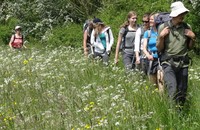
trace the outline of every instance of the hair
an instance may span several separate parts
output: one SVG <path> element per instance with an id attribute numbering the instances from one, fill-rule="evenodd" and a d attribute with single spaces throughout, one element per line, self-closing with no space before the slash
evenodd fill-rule
<path id="1" fill-rule="evenodd" d="M 160 13 L 151 13 L 149 18 L 153 16 L 154 20 L 155 27 L 158 31 L 158 25 L 155 24 L 155 19 L 158 15 Z"/>
<path id="2" fill-rule="evenodd" d="M 149 19 L 152 15 L 154 17 L 154 21 L 155 21 L 155 17 L 157 17 L 159 13 L 151 13 L 149 17 Z"/>
<path id="3" fill-rule="evenodd" d="M 95 30 L 94 35 L 95 37 L 99 36 L 97 35 L 100 34 L 100 33 L 106 25 L 103 23 L 96 23 L 95 25 L 94 32 Z"/>
<path id="4" fill-rule="evenodd" d="M 150 13 L 145 13 L 143 16 L 143 18 L 148 18 L 149 21 L 150 17 Z"/>
<path id="5" fill-rule="evenodd" d="M 130 11 L 127 16 L 126 20 L 120 27 L 120 28 L 125 27 L 126 27 L 130 24 L 129 21 L 129 17 L 130 19 L 133 15 L 134 16 L 138 14 L 134 11 Z"/>

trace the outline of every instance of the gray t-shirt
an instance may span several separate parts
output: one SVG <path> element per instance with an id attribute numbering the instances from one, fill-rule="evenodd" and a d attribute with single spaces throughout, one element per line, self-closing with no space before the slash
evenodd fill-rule
<path id="1" fill-rule="evenodd" d="M 122 43 L 120 43 L 125 45 L 121 45 L 125 48 L 122 48 L 124 52 L 130 54 L 134 54 L 134 45 L 135 35 L 136 31 L 134 30 L 128 30 L 127 35 L 126 33 L 125 39 L 122 37 Z M 120 29 L 119 33 L 120 33 L 123 37 L 126 30 L 124 27 Z M 125 42 L 123 41 L 125 40 Z"/>

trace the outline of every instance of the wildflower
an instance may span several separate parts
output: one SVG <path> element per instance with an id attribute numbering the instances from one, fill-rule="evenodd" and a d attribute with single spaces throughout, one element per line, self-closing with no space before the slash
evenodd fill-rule
<path id="1" fill-rule="evenodd" d="M 153 93 L 158 92 L 158 88 L 156 88 L 156 89 L 151 92 Z"/>
<path id="2" fill-rule="evenodd" d="M 94 105 L 94 102 L 90 102 L 90 105 Z"/>
<path id="3" fill-rule="evenodd" d="M 116 121 L 115 126 L 117 126 L 121 123 L 117 122 Z"/>
<path id="4" fill-rule="evenodd" d="M 88 124 L 86 124 L 85 127 L 86 129 L 90 129 L 92 127 Z"/>
<path id="5" fill-rule="evenodd" d="M 28 60 L 24 60 L 23 63 L 24 65 L 28 64 L 29 61 Z"/>
<path id="6" fill-rule="evenodd" d="M 87 106 L 83 109 L 86 111 L 90 110 L 89 109 Z"/>

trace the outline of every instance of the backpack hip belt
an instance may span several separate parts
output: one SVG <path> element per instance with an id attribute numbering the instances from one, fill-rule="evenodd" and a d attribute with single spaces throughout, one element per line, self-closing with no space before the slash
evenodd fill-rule
<path id="1" fill-rule="evenodd" d="M 163 57 L 162 55 L 161 60 L 161 62 L 167 62 L 171 64 L 172 65 L 174 65 L 174 62 L 182 62 L 184 64 L 189 64 L 191 59 L 188 55 L 184 56 L 165 56 Z"/>

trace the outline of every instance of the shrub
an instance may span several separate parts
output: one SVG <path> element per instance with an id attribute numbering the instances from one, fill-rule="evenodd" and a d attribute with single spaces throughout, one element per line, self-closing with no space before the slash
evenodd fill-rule
<path id="1" fill-rule="evenodd" d="M 58 26 L 52 30 L 47 31 L 47 32 L 43 38 L 42 42 L 43 44 L 47 44 L 53 47 L 56 46 L 64 45 L 64 46 L 81 47 L 82 45 L 82 29 L 81 31 L 82 27 L 83 26 L 81 26 L 73 23 L 69 23 L 69 24 L 61 26 Z"/>

